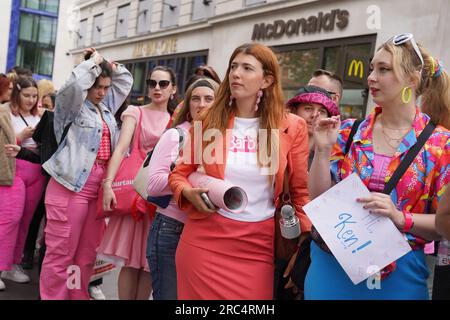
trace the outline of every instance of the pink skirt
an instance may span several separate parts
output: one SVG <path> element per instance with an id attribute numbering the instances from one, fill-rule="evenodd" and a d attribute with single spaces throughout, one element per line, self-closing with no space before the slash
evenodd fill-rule
<path id="1" fill-rule="evenodd" d="M 149 272 L 149 268 L 146 256 L 147 240 L 151 222 L 149 218 L 145 215 L 141 221 L 135 221 L 131 215 L 126 215 L 122 216 L 111 216 L 106 228 L 103 239 L 98 249 L 99 258 L 103 259 L 112 263 L 119 267 L 129 267 L 137 269 L 142 269 Z"/>
<path id="2" fill-rule="evenodd" d="M 196 220 L 188 219 L 186 223 L 177 248 L 176 261 L 178 299 L 183 300 L 272 300 L 273 296 L 274 256 L 274 218 L 259 222 L 245 222 L 233 220 L 214 213 L 213 215 L 205 219 Z"/>

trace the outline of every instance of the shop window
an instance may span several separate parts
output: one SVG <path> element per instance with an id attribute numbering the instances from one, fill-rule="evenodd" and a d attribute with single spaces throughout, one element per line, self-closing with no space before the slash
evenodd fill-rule
<path id="1" fill-rule="evenodd" d="M 21 7 L 31 9 L 43 11 L 56 14 L 58 13 L 59 5 L 59 0 L 21 0 Z"/>
<path id="2" fill-rule="evenodd" d="M 128 30 L 128 21 L 130 4 L 128 4 L 118 8 L 118 11 L 116 23 L 116 38 L 122 38 L 127 36 Z"/>
<path id="3" fill-rule="evenodd" d="M 132 92 L 137 93 L 143 92 L 145 88 L 146 67 L 146 63 L 144 62 L 139 62 L 141 63 L 136 63 L 134 66 L 133 75 L 134 81 L 133 85 Z"/>
<path id="4" fill-rule="evenodd" d="M 76 46 L 77 48 L 84 47 L 86 44 L 87 26 L 87 19 L 85 19 L 80 21 L 78 30 L 76 32 Z"/>
<path id="5" fill-rule="evenodd" d="M 192 19 L 193 21 L 206 19 L 212 16 L 214 8 L 214 4 L 213 0 L 194 0 L 193 2 L 193 6 Z"/>
<path id="6" fill-rule="evenodd" d="M 151 0 L 140 0 L 139 3 L 137 21 L 137 33 L 150 32 L 151 20 Z"/>
<path id="7" fill-rule="evenodd" d="M 266 3 L 266 0 L 245 0 L 245 5 L 247 6 L 251 6 L 253 5 Z"/>
<path id="8" fill-rule="evenodd" d="M 181 0 L 163 0 L 163 4 L 162 2 L 163 7 L 162 26 L 164 28 L 168 27 L 177 26 L 178 25 Z"/>
<path id="9" fill-rule="evenodd" d="M 280 64 L 283 89 L 286 100 L 295 95 L 300 86 L 307 84 L 314 70 L 321 68 L 334 72 L 342 78 L 343 82 L 343 93 L 340 104 L 341 116 L 342 119 L 350 118 L 360 118 L 365 116 L 368 93 L 367 85 L 368 67 L 370 59 L 373 54 L 376 38 L 375 34 L 367 36 L 294 45 L 275 47 Z"/>
<path id="10" fill-rule="evenodd" d="M 325 48 L 325 65 L 324 69 L 331 71 L 335 73 L 340 74 L 342 70 L 340 70 L 340 62 L 343 58 L 342 47 L 338 46 L 334 46 L 336 47 L 329 47 Z"/>
<path id="11" fill-rule="evenodd" d="M 283 89 L 286 99 L 293 97 L 300 87 L 308 82 L 313 71 L 320 67 L 319 54 L 319 49 L 307 49 L 303 50 L 297 50 L 278 53 L 278 57 L 281 69 L 281 82 L 283 85 Z"/>
<path id="12" fill-rule="evenodd" d="M 37 74 L 48 76 L 52 75 L 55 45 L 56 41 L 57 19 L 33 14 L 21 13 L 20 18 L 19 36 L 16 57 L 16 64 L 28 68 Z"/>
<path id="13" fill-rule="evenodd" d="M 145 81 L 151 71 L 154 67 L 162 65 L 163 66 L 168 66 L 174 70 L 177 78 L 177 89 L 181 97 L 184 94 L 186 81 L 192 76 L 194 71 L 197 67 L 206 63 L 207 57 L 207 53 L 196 53 L 198 54 L 179 55 L 175 56 L 154 58 L 146 60 L 127 62 L 125 64 L 132 73 L 134 78 L 133 88 L 131 94 L 131 104 L 142 105 L 150 102 L 147 96 L 148 93 Z"/>
<path id="14" fill-rule="evenodd" d="M 362 107 L 367 99 L 368 92 L 367 87 L 367 79 L 371 54 L 372 44 L 366 44 L 347 45 L 343 49 L 345 59 L 341 64 L 344 68 L 343 73 L 344 87 L 342 99 L 340 108 L 343 118 L 359 118 L 365 115 Z"/>
<path id="15" fill-rule="evenodd" d="M 101 42 L 101 37 L 103 25 L 103 14 L 99 14 L 99 15 L 94 16 L 93 25 L 93 33 L 92 42 L 93 44 L 97 44 Z"/>

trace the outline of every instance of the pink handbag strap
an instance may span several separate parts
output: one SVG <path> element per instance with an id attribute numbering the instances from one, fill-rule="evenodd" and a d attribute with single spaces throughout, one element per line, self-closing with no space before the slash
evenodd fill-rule
<path id="1" fill-rule="evenodd" d="M 136 151 L 140 150 L 141 135 L 142 129 L 142 112 L 141 107 L 137 107 L 139 111 L 139 119 L 136 125 L 136 127 L 134 132 L 133 137 L 132 147 L 130 151 L 130 154 L 136 150 Z"/>

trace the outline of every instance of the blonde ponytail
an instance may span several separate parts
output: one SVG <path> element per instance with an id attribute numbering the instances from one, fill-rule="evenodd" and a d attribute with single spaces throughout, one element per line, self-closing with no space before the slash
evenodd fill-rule
<path id="1" fill-rule="evenodd" d="M 441 125 L 447 129 L 450 129 L 450 79 L 448 74 L 436 59 L 426 53 L 424 57 L 425 61 L 425 65 L 423 78 L 424 78 L 422 90 L 422 111 L 430 116 L 431 120 L 436 124 Z"/>
<path id="2" fill-rule="evenodd" d="M 412 45 L 408 42 L 400 46 L 394 45 L 392 41 L 387 41 L 378 49 L 384 49 L 393 55 L 394 71 L 398 78 L 402 71 L 407 76 L 417 79 L 416 97 L 422 96 L 421 105 L 422 112 L 426 113 L 436 125 L 441 125 L 450 131 L 450 80 L 449 76 L 437 59 L 434 59 L 426 49 L 418 43 L 417 44 L 424 61 L 423 66 Z"/>

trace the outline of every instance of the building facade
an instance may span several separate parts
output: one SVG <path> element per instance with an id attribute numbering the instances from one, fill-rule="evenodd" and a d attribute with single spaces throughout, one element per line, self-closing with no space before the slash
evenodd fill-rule
<path id="1" fill-rule="evenodd" d="M 356 0 L 329 1 L 323 0 L 96 0 L 81 0 L 76 3 L 74 16 L 78 17 L 78 25 L 69 32 L 72 42 L 73 64 L 78 63 L 84 47 L 94 46 L 109 59 L 125 63 L 133 73 L 135 78 L 132 94 L 134 100 L 146 95 L 145 78 L 151 68 L 159 64 L 169 65 L 176 70 L 179 80 L 179 87 L 184 90 L 184 84 L 196 66 L 205 63 L 214 67 L 223 78 L 229 56 L 236 47 L 247 42 L 257 41 L 273 47 L 277 54 L 282 68 L 282 85 L 287 99 L 291 97 L 301 85 L 305 84 L 315 69 L 322 68 L 337 72 L 344 80 L 344 91 L 341 110 L 345 117 L 362 117 L 374 106 L 368 94 L 366 81 L 370 60 L 378 46 L 397 33 L 412 32 L 418 41 L 430 49 L 431 53 L 445 62 L 450 58 L 450 40 L 444 35 L 449 34 L 450 26 L 446 21 L 450 15 L 450 3 L 445 0 L 380 0 L 376 1 Z M 55 77 L 67 77 L 70 70 L 61 67 Z"/>
<path id="2" fill-rule="evenodd" d="M 60 5 L 59 0 L 4 0 L 1 5 L 0 15 L 4 24 L 4 31 L 0 37 L 1 54 L 0 57 L 0 69 L 6 71 L 17 65 L 30 69 L 33 73 L 34 78 L 38 79 L 43 78 L 52 79 L 53 74 L 56 43 Z"/>

